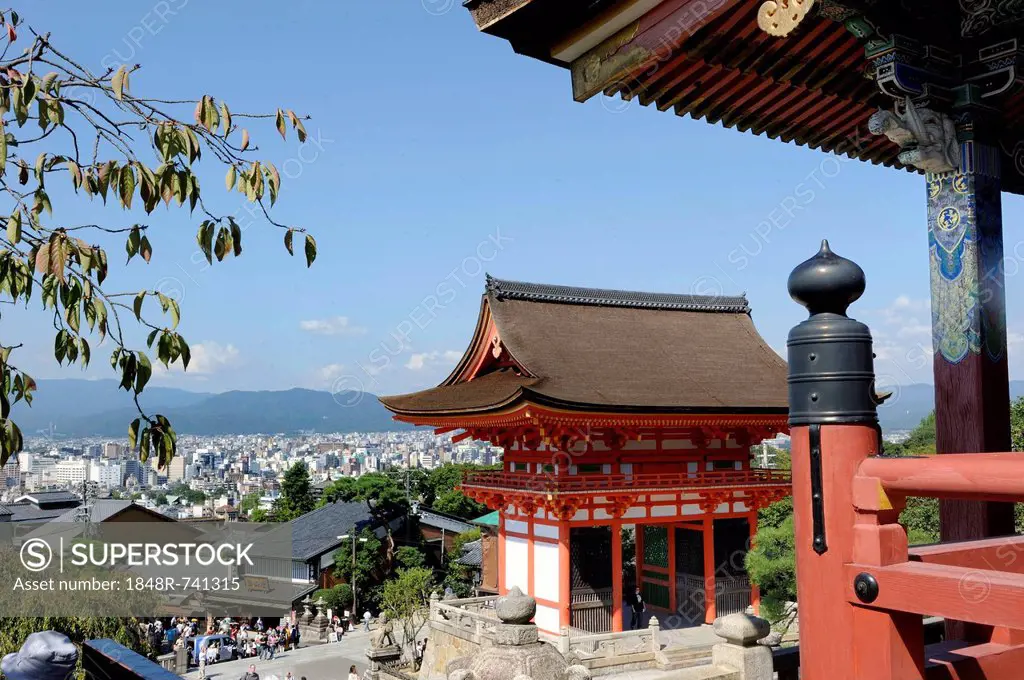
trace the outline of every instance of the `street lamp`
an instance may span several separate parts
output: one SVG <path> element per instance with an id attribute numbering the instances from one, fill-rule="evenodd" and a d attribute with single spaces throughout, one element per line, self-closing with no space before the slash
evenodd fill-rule
<path id="1" fill-rule="evenodd" d="M 366 543 L 368 539 L 361 537 L 357 537 L 354 533 L 341 535 L 337 537 L 340 540 L 352 539 L 352 561 L 351 584 L 353 596 L 352 616 L 350 618 L 350 626 L 349 631 L 353 632 L 353 622 L 358 613 L 357 604 L 356 575 L 356 542 Z"/>

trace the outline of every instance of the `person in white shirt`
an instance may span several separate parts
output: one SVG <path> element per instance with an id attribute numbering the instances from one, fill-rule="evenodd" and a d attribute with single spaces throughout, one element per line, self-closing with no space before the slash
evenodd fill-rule
<path id="1" fill-rule="evenodd" d="M 356 665 L 351 665 L 350 668 L 347 680 L 360 680 L 359 676 L 356 669 Z"/>

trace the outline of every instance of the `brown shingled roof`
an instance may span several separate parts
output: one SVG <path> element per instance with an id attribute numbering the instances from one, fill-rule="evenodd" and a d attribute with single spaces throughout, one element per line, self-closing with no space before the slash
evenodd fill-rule
<path id="1" fill-rule="evenodd" d="M 488 279 L 476 335 L 455 373 L 440 386 L 412 394 L 380 398 L 386 407 L 401 415 L 478 414 L 510 407 L 525 401 L 567 409 L 609 412 L 694 413 L 785 413 L 787 409 L 786 363 L 756 333 L 745 298 L 658 294 L 541 285 Z M 479 336 L 487 325 L 482 321 L 489 312 L 502 343 L 520 370 L 505 368 L 463 382 L 457 377 L 475 352 L 489 349 Z"/>

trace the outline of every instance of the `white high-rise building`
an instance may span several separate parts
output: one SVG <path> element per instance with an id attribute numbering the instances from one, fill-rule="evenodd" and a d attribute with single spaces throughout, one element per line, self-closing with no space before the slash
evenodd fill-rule
<path id="1" fill-rule="evenodd" d="M 88 475 L 87 461 L 83 460 L 62 460 L 55 464 L 51 472 L 52 478 L 56 483 L 64 485 L 71 485 L 80 484 L 86 480 Z"/>
<path id="2" fill-rule="evenodd" d="M 95 483 L 104 488 L 116 488 L 121 486 L 121 465 L 118 463 L 112 463 L 108 461 L 91 461 L 89 467 L 89 481 Z"/>

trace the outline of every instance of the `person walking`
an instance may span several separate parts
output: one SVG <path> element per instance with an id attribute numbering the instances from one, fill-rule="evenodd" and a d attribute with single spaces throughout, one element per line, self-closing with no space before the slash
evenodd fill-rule
<path id="1" fill-rule="evenodd" d="M 641 588 L 637 586 L 631 599 L 630 606 L 632 614 L 630 628 L 637 629 L 641 627 L 643 623 L 643 615 L 646 610 L 646 605 L 642 597 Z"/>
<path id="2" fill-rule="evenodd" d="M 198 676 L 199 680 L 206 680 L 207 646 L 203 644 L 200 649 L 198 656 Z"/>
<path id="3" fill-rule="evenodd" d="M 370 632 L 370 624 L 372 617 L 371 613 L 367 609 L 364 613 L 363 618 L 364 624 L 364 628 L 366 632 Z"/>
<path id="4" fill-rule="evenodd" d="M 242 675 L 239 680 L 260 680 L 260 675 L 256 672 L 256 668 L 255 664 L 250 664 L 247 672 Z"/>
<path id="5" fill-rule="evenodd" d="M 351 665 L 349 671 L 347 680 L 360 680 L 355 665 Z"/>

